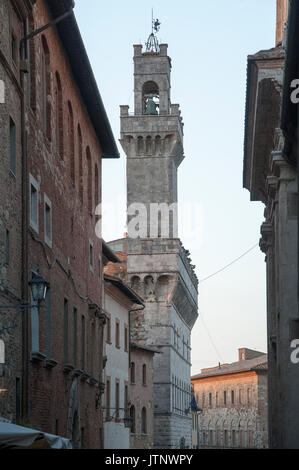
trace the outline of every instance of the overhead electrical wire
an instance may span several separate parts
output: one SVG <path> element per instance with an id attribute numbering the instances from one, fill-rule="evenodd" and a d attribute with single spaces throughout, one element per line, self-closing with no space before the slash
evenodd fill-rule
<path id="1" fill-rule="evenodd" d="M 259 243 L 258 243 L 249 249 L 244 253 L 234 260 L 225 266 L 214 273 L 198 281 L 200 283 L 201 283 L 213 277 L 222 272 L 245 256 L 252 251 L 258 246 L 259 246 Z"/>

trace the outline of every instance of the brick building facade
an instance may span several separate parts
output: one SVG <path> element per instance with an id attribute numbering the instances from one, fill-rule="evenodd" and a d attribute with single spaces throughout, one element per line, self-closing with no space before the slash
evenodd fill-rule
<path id="1" fill-rule="evenodd" d="M 0 6 L 1 27 L 0 32 L 0 76 L 2 91 L 0 106 L 0 180 L 1 184 L 0 199 L 0 305 L 13 306 L 20 303 L 24 296 L 24 271 L 23 267 L 24 257 L 24 216 L 26 208 L 24 203 L 25 195 L 23 176 L 23 137 L 22 133 L 24 102 L 24 76 L 20 71 L 21 66 L 17 44 L 24 33 L 23 25 L 31 10 L 33 2 L 17 2 L 1 1 Z M 8 391 L 0 393 L 0 414 L 11 420 L 18 420 L 21 416 L 22 351 L 22 320 L 20 315 L 15 327 L 2 333 L 1 337 L 5 347 L 5 364 L 0 365 L 0 388 Z M 1 328 L 12 325 L 16 312 L 14 308 L 0 311 L 1 319 Z"/>
<path id="2" fill-rule="evenodd" d="M 74 5 L 70 0 L 44 1 L 14 1 L 2 0 L 1 22 L 6 26 L 1 31 L 1 78 L 5 84 L 5 104 L 1 105 L 1 187 L 5 188 L 0 197 L 1 240 L 9 239 L 1 253 L 1 304 L 8 301 L 30 301 L 27 283 L 38 270 L 50 284 L 45 302 L 39 313 L 35 307 L 25 314 L 5 341 L 7 362 L 3 368 L 2 384 L 8 391 L 0 406 L 0 413 L 15 422 L 20 418 L 28 425 L 47 432 L 70 438 L 74 447 L 101 447 L 103 443 L 103 427 L 100 403 L 103 362 L 103 330 L 105 318 L 102 312 L 102 257 L 101 228 L 95 215 L 95 209 L 101 201 L 101 159 L 107 157 L 118 157 L 118 152 L 72 9 Z M 24 43 L 24 48 L 20 47 L 20 41 L 29 32 L 35 31 L 68 12 L 68 16 Z M 7 325 L 7 319 L 1 314 L 1 319 Z"/>
<path id="3" fill-rule="evenodd" d="M 201 374 L 193 376 L 191 380 L 197 404 L 203 411 L 199 412 L 193 412 L 193 448 L 268 448 L 267 381 L 267 355 L 243 348 L 239 352 L 239 361 L 235 363 L 219 365 L 218 367 L 202 370 Z"/>

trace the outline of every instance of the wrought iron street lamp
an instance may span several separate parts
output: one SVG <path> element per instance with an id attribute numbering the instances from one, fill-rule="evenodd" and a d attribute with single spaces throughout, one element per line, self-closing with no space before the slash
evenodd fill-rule
<path id="1" fill-rule="evenodd" d="M 5 327 L 0 328 L 0 335 L 3 335 L 5 332 L 15 328 L 16 326 L 16 321 L 19 315 L 25 310 L 36 308 L 40 310 L 41 306 L 41 302 L 46 299 L 47 290 L 49 286 L 49 282 L 47 281 L 38 273 L 28 283 L 30 287 L 32 302 L 34 302 L 34 305 L 24 302 L 19 303 L 21 304 L 15 305 L 0 305 L 0 310 L 16 310 L 16 313 L 13 319 L 12 323 Z"/>
<path id="2" fill-rule="evenodd" d="M 31 291 L 32 298 L 34 302 L 38 302 L 38 303 L 44 300 L 45 300 L 49 283 L 38 274 L 34 276 L 34 278 L 30 280 L 28 284 L 29 284 Z"/>

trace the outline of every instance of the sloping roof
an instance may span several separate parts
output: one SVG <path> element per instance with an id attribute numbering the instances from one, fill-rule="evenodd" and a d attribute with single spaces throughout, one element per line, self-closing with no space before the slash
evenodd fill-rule
<path id="1" fill-rule="evenodd" d="M 56 25 L 57 31 L 68 58 L 71 69 L 75 80 L 77 84 L 98 138 L 103 152 L 103 158 L 119 158 L 119 153 L 112 131 L 91 66 L 74 13 Z M 54 19 L 68 11 L 72 4 L 72 0 L 46 0 L 49 9 Z M 100 40 L 103 37 L 99 35 Z M 109 74 L 106 78 L 109 79 Z"/>
<path id="2" fill-rule="evenodd" d="M 115 253 L 103 239 L 102 242 L 102 252 L 105 257 L 106 257 L 108 261 L 113 263 L 117 263 L 121 262 L 121 261 Z"/>
<path id="3" fill-rule="evenodd" d="M 205 371 L 200 374 L 192 376 L 190 380 L 196 380 L 205 378 L 209 377 L 240 373 L 242 372 L 258 370 L 267 370 L 267 353 L 258 357 L 252 359 L 239 361 L 229 364 L 225 364 Z"/>
<path id="4" fill-rule="evenodd" d="M 120 290 L 133 302 L 144 307 L 145 307 L 143 300 L 136 292 L 120 279 L 119 278 L 104 274 L 104 281 L 109 282 L 115 286 Z"/>

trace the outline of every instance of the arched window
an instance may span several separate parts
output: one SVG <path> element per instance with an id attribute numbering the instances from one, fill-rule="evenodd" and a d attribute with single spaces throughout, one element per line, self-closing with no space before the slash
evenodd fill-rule
<path id="1" fill-rule="evenodd" d="M 143 154 L 144 148 L 144 141 L 142 136 L 138 136 L 137 141 L 137 155 L 140 156 Z"/>
<path id="2" fill-rule="evenodd" d="M 156 136 L 155 141 L 155 153 L 156 155 L 160 155 L 161 153 L 161 138 L 160 136 Z"/>
<path id="3" fill-rule="evenodd" d="M 50 65 L 50 54 L 47 42 L 45 37 L 43 34 L 42 39 L 42 43 L 41 66 L 41 90 L 42 94 L 41 98 L 42 110 L 42 118 L 43 130 L 48 139 L 51 140 L 51 88 Z"/>
<path id="4" fill-rule="evenodd" d="M 159 105 L 160 101 L 159 92 L 159 88 L 158 86 L 155 82 L 151 81 L 147 81 L 143 86 L 142 92 L 143 102 L 143 114 L 146 114 L 155 115 L 159 114 Z"/>
<path id="5" fill-rule="evenodd" d="M 143 385 L 146 385 L 147 383 L 147 369 L 146 364 L 143 364 L 142 373 L 142 381 Z"/>
<path id="6" fill-rule="evenodd" d="M 131 279 L 131 285 L 132 289 L 136 291 L 139 295 L 141 292 L 141 285 L 140 278 L 137 276 L 133 276 Z"/>
<path id="7" fill-rule="evenodd" d="M 152 140 L 151 136 L 147 136 L 146 139 L 146 155 L 151 155 L 152 153 Z"/>
<path id="8" fill-rule="evenodd" d="M 63 130 L 63 105 L 62 88 L 61 83 L 60 76 L 58 72 L 56 72 L 56 114 L 55 118 L 56 124 L 56 151 L 63 160 L 63 137 L 64 133 Z"/>
<path id="9" fill-rule="evenodd" d="M 70 174 L 73 184 L 75 184 L 75 157 L 74 152 L 75 154 L 74 135 L 74 122 L 72 106 L 70 101 L 68 101 L 68 152 L 70 163 Z"/>
<path id="10" fill-rule="evenodd" d="M 82 151 L 83 153 L 82 134 L 80 124 L 78 124 L 77 135 L 78 133 L 78 155 L 79 175 L 79 195 L 81 202 L 82 204 L 83 202 L 83 160 Z"/>
<path id="11" fill-rule="evenodd" d="M 131 364 L 130 376 L 131 378 L 131 384 L 135 384 L 135 364 L 133 361 Z"/>
<path id="12" fill-rule="evenodd" d="M 93 210 L 92 205 L 93 205 L 92 196 L 92 165 L 90 149 L 88 146 L 86 150 L 87 164 L 87 184 L 88 204 L 88 210 L 91 215 Z"/>
<path id="13" fill-rule="evenodd" d="M 147 434 L 147 411 L 145 407 L 142 408 L 141 419 L 141 430 L 142 434 Z"/>
<path id="14" fill-rule="evenodd" d="M 136 430 L 136 426 L 135 413 L 135 408 L 133 404 L 130 408 L 130 416 L 132 420 L 131 429 L 131 433 L 134 434 L 135 434 Z"/>

